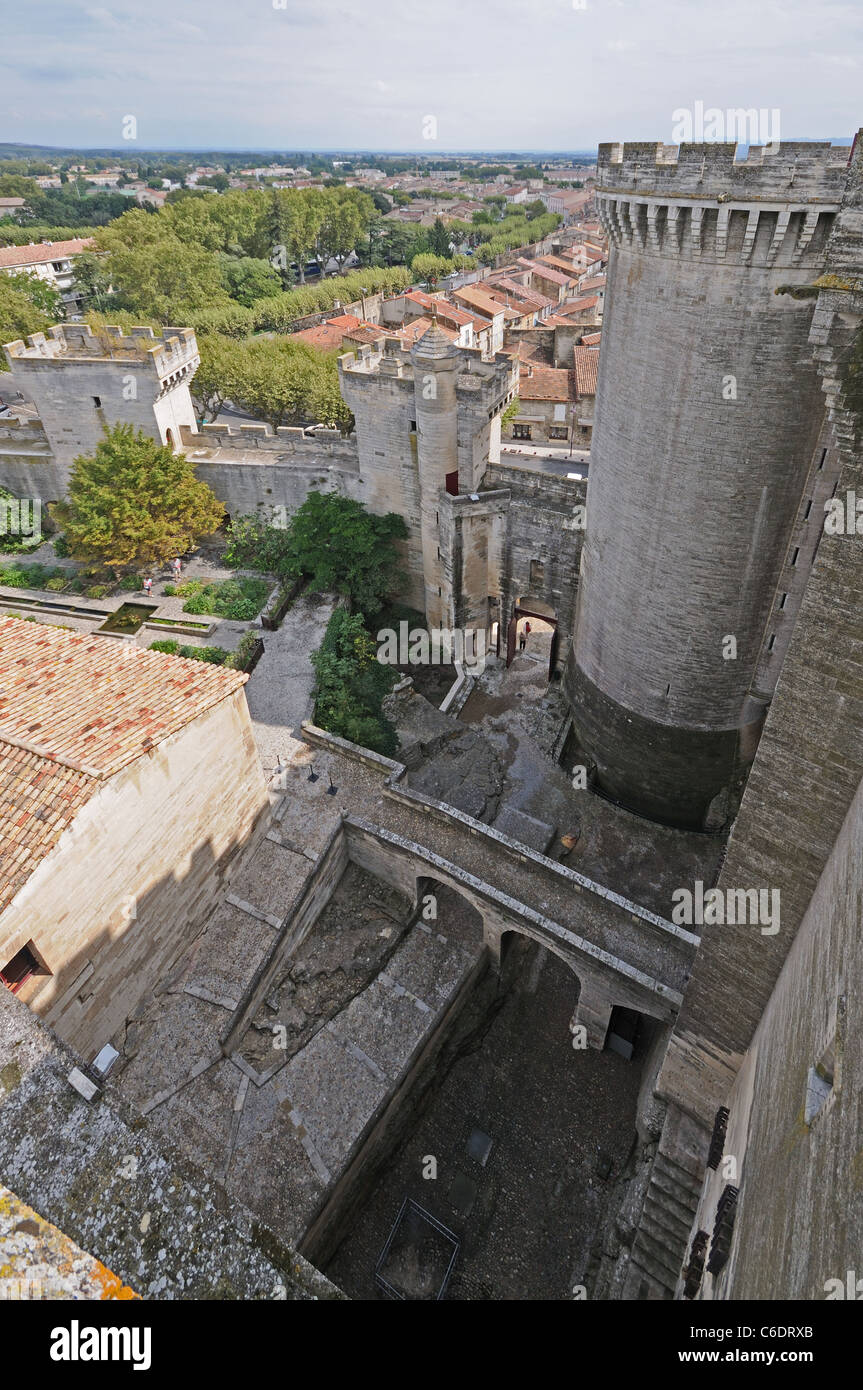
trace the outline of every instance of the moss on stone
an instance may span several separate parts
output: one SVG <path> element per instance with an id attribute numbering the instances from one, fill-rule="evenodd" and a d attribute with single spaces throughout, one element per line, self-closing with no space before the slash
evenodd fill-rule
<path id="1" fill-rule="evenodd" d="M 0 1084 L 7 1092 L 11 1092 L 19 1085 L 22 1078 L 22 1071 L 20 1065 L 15 1061 L 10 1061 L 0 1068 Z"/>

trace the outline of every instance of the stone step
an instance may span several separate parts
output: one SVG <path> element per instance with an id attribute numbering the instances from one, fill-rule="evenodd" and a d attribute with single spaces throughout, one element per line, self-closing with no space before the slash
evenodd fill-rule
<path id="1" fill-rule="evenodd" d="M 666 1206 L 668 1210 L 687 1222 L 691 1222 L 698 1205 L 700 1193 L 696 1195 L 684 1190 L 665 1173 L 653 1171 L 649 1191 L 656 1200 Z"/>
<path id="2" fill-rule="evenodd" d="M 649 1271 L 668 1288 L 674 1288 L 679 1272 L 679 1267 L 675 1267 L 673 1259 L 664 1248 L 653 1239 L 649 1232 L 645 1232 L 643 1237 L 633 1248 L 632 1259 Z"/>
<path id="3" fill-rule="evenodd" d="M 687 1242 L 692 1223 L 692 1216 L 674 1209 L 653 1189 L 646 1198 L 643 1211 L 657 1223 L 667 1229 L 672 1240 Z"/>
<path id="4" fill-rule="evenodd" d="M 703 1184 L 703 1180 L 682 1167 L 660 1151 L 657 1155 L 654 1165 L 652 1182 L 657 1174 L 662 1178 L 666 1179 L 669 1186 L 697 1204 L 701 1194 Z"/>
<path id="5" fill-rule="evenodd" d="M 632 1270 L 639 1272 L 643 1277 L 648 1279 L 662 1291 L 661 1296 L 665 1298 L 672 1298 L 677 1281 L 677 1272 L 672 1271 L 657 1258 L 652 1250 L 641 1245 L 633 1249 L 630 1265 Z"/>
<path id="6" fill-rule="evenodd" d="M 664 1268 L 673 1285 L 678 1277 L 686 1247 L 685 1240 L 679 1239 L 664 1226 L 645 1212 L 643 1213 L 638 1237 L 633 1248 L 644 1249 Z"/>

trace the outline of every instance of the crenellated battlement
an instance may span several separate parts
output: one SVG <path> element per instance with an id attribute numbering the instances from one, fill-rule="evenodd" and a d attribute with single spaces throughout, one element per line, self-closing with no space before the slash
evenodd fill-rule
<path id="1" fill-rule="evenodd" d="M 352 460 L 358 458 L 356 436 L 352 434 L 346 438 L 338 430 L 322 429 L 310 434 L 298 427 L 280 427 L 274 433 L 268 424 L 242 425 L 236 428 L 215 423 L 203 424 L 199 432 L 183 426 L 180 431 L 182 448 L 192 454 L 199 451 L 224 450 L 226 458 L 231 454 L 242 455 L 255 451 L 284 455 L 298 456 L 298 461 L 319 462 L 322 458 L 331 457 L 343 460 Z"/>
<path id="2" fill-rule="evenodd" d="M 671 145 L 655 142 L 600 143 L 597 164 L 597 190 L 636 191 L 645 195 L 677 197 L 784 200 L 836 203 L 841 197 L 847 182 L 851 148 L 823 142 L 795 142 L 750 146 L 743 157 L 738 157 L 738 144 L 711 142 Z"/>
<path id="3" fill-rule="evenodd" d="M 65 323 L 51 327 L 47 333 L 39 333 L 6 344 L 4 348 L 10 367 L 14 370 L 35 363 L 80 364 L 116 362 L 120 364 L 151 367 L 160 380 L 181 374 L 188 375 L 200 361 L 194 329 L 167 327 L 158 335 L 148 326 L 132 327 L 127 335 L 119 326 L 110 325 L 96 330 L 85 324 Z"/>

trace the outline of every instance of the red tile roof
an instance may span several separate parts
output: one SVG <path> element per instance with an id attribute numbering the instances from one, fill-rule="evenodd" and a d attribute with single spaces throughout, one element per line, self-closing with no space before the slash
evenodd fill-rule
<path id="1" fill-rule="evenodd" d="M 601 340 L 601 331 L 595 332 L 583 335 L 582 339 L 582 343 L 584 346 L 595 347 L 599 345 Z"/>
<path id="2" fill-rule="evenodd" d="M 518 393 L 521 401 L 549 401 L 558 402 L 574 399 L 572 373 L 566 370 L 528 364 L 521 372 Z"/>
<path id="3" fill-rule="evenodd" d="M 55 626 L 0 617 L 0 739 L 66 767 L 100 779 L 113 775 L 239 689 L 248 680 L 247 674 L 144 649 L 106 637 L 65 631 Z"/>
<path id="4" fill-rule="evenodd" d="M 538 311 L 552 306 L 554 301 L 534 290 L 524 286 L 508 277 L 502 275 L 497 277 L 494 281 L 488 282 L 488 292 L 498 298 L 501 292 L 515 301 L 517 305 L 522 303 L 533 310 Z"/>
<path id="5" fill-rule="evenodd" d="M 248 679 L 245 674 L 142 649 L 108 638 L 68 632 L 50 625 L 0 617 L 0 913 L 5 909 L 105 779 L 140 757 L 208 709 L 233 694 Z"/>
<path id="6" fill-rule="evenodd" d="M 0 739 L 0 913 L 6 908 L 40 862 L 49 854 L 81 808 L 99 787 L 98 779 L 70 769 Z"/>
<path id="7" fill-rule="evenodd" d="M 601 275 L 582 281 L 578 288 L 580 292 L 589 292 L 605 287 L 606 283 L 606 275 Z"/>
<path id="8" fill-rule="evenodd" d="M 361 323 L 360 319 L 350 314 L 342 314 L 314 327 L 298 331 L 292 336 L 308 343 L 322 350 L 328 350 L 340 347 L 345 334 L 358 328 Z"/>
<path id="9" fill-rule="evenodd" d="M 0 248 L 0 269 L 7 269 L 30 265 L 44 264 L 65 259 L 78 254 L 95 245 L 94 238 L 88 238 L 60 241 L 48 245 L 42 244 Z"/>
<path id="10" fill-rule="evenodd" d="M 502 312 L 502 306 L 485 291 L 476 286 L 471 285 L 463 287 L 453 292 L 453 297 L 461 301 L 472 309 L 489 317 Z"/>
<path id="11" fill-rule="evenodd" d="M 552 283 L 567 285 L 578 278 L 576 273 L 565 274 L 549 266 L 524 258 L 518 258 L 518 264 L 529 269 L 535 274 Z"/>
<path id="12" fill-rule="evenodd" d="M 576 385 L 579 396 L 596 396 L 599 353 L 597 348 L 581 346 L 575 346 L 573 350 Z"/>
<path id="13" fill-rule="evenodd" d="M 439 320 L 448 321 L 455 325 L 462 326 L 473 322 L 473 316 L 466 311 L 437 296 L 432 296 L 420 290 L 411 290 L 405 294 L 405 299 L 431 311 L 434 306 Z"/>
<path id="14" fill-rule="evenodd" d="M 598 297 L 595 295 L 589 295 L 566 301 L 556 310 L 559 316 L 569 316 L 589 309 L 594 308 L 598 305 Z"/>

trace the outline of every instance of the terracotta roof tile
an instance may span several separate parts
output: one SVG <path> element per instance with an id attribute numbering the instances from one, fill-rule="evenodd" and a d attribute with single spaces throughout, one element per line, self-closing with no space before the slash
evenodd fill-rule
<path id="1" fill-rule="evenodd" d="M 40 862 L 49 854 L 81 808 L 100 786 L 97 779 L 0 740 L 0 913 L 6 908 Z"/>
<path id="2" fill-rule="evenodd" d="M 0 248 L 0 269 L 8 269 L 20 266 L 42 264 L 64 259 L 82 252 L 95 245 L 93 238 L 84 238 L 44 244 Z"/>
<path id="3" fill-rule="evenodd" d="M 565 401 L 573 399 L 573 374 L 567 370 L 529 364 L 520 374 L 518 395 L 521 401 L 537 400 L 542 401 Z"/>
<path id="4" fill-rule="evenodd" d="M 0 617 L 0 739 L 50 760 L 98 778 L 110 776 L 237 690 L 248 678 L 246 674 L 135 647 L 110 638 L 64 631 L 57 627 Z"/>
<path id="5" fill-rule="evenodd" d="M 577 389 L 579 396 L 595 396 L 597 387 L 597 379 L 599 355 L 599 351 L 596 347 L 575 346 L 573 350 L 574 354 L 574 365 Z"/>

